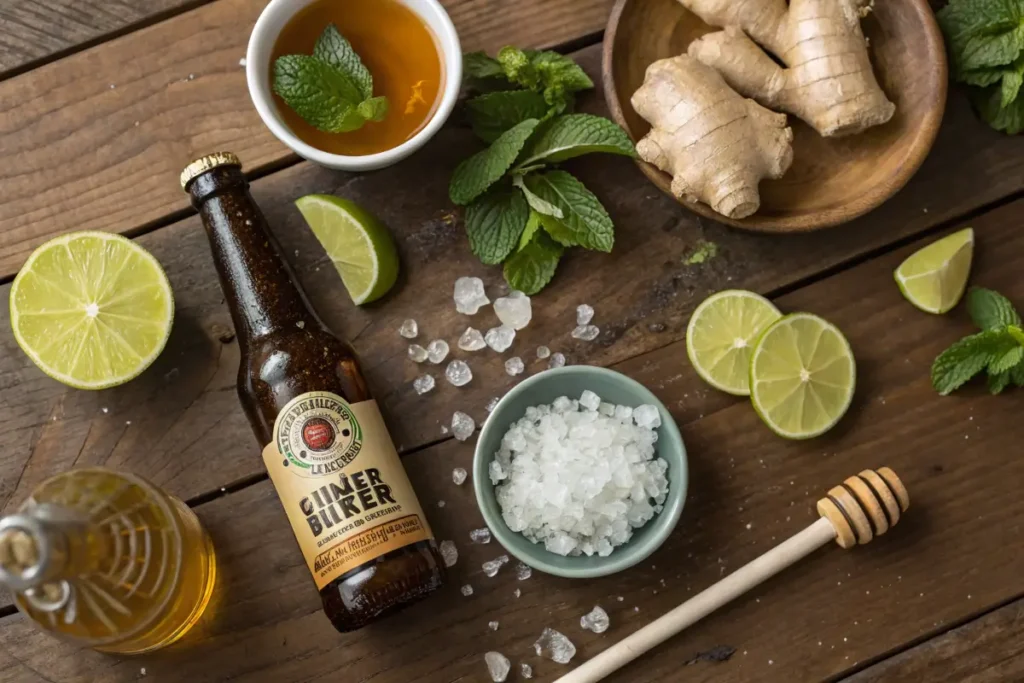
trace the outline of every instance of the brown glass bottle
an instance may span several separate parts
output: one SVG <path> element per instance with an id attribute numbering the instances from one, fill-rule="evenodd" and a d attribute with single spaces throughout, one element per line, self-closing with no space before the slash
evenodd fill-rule
<path id="1" fill-rule="evenodd" d="M 310 305 L 250 193 L 237 157 L 223 152 L 196 160 L 182 174 L 182 184 L 202 218 L 240 346 L 241 362 L 237 386 L 241 403 L 264 453 L 265 462 L 320 593 L 327 616 L 340 632 L 355 630 L 435 591 L 444 583 L 444 566 L 425 518 L 366 385 L 353 350 L 325 327 Z"/>

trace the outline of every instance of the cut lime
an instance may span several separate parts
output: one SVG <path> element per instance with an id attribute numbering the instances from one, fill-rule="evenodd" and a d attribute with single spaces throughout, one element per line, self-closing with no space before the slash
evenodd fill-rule
<path id="1" fill-rule="evenodd" d="M 172 291 L 164 271 L 154 257 L 132 241 L 118 235 L 100 232 L 76 232 L 53 239 L 34 251 L 15 279 L 10 295 L 11 322 L 16 342 L 37 366 L 53 378 L 75 388 L 100 389 L 119 385 L 137 376 L 151 364 L 164 348 L 172 325 L 174 308 Z"/>
<path id="2" fill-rule="evenodd" d="M 700 304 L 691 317 L 687 330 L 686 341 L 687 354 L 693 367 L 702 378 L 717 389 L 736 395 L 750 395 L 749 378 L 749 364 L 752 347 L 763 331 L 782 316 L 770 301 L 754 293 L 740 290 L 726 290 L 712 295 Z"/>
<path id="3" fill-rule="evenodd" d="M 374 301 L 385 295 L 396 282 L 399 270 L 399 260 L 394 242 L 387 228 L 377 219 L 354 202 L 330 195 L 314 194 L 299 198 L 295 203 L 335 266 L 354 303 L 360 305 Z"/>
<path id="4" fill-rule="evenodd" d="M 925 312 L 940 314 L 948 312 L 959 302 L 966 288 L 972 260 L 974 243 L 974 229 L 967 228 L 939 240 L 919 250 L 905 260 L 895 271 L 895 278 L 904 297 L 914 305 Z"/>
<path id="5" fill-rule="evenodd" d="M 845 337 L 834 325 L 812 314 L 798 313 L 785 316 L 766 330 L 756 344 L 752 354 L 750 366 L 751 397 L 754 408 L 765 423 L 779 435 L 792 439 L 806 439 L 820 435 L 832 428 L 842 417 L 850 406 L 855 389 L 856 369 L 852 351 Z"/>

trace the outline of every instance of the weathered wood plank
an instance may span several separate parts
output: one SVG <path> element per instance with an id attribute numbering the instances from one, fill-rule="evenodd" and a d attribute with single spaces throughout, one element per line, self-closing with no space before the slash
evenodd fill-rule
<path id="1" fill-rule="evenodd" d="M 926 681 L 930 683 L 1013 683 L 1024 679 L 1024 600 L 1019 600 L 879 663 L 851 677 L 844 679 L 843 683 L 897 683 L 905 681 Z"/>
<path id="2" fill-rule="evenodd" d="M 83 44 L 101 40 L 104 36 L 128 30 L 143 21 L 153 21 L 171 11 L 184 9 L 198 4 L 203 0 L 15 0 L 0 5 L 0 75 Z"/>
<path id="3" fill-rule="evenodd" d="M 901 474 L 912 495 L 912 508 L 898 527 L 869 546 L 847 551 L 827 547 L 607 680 L 611 681 L 679 681 L 681 663 L 717 645 L 735 646 L 736 654 L 724 664 L 697 663 L 685 670 L 687 680 L 699 682 L 819 681 L 1007 600 L 1018 588 L 1024 557 L 1004 549 L 1019 547 L 1024 502 L 1018 494 L 1024 466 L 1014 447 L 1024 436 L 1021 391 L 994 398 L 975 386 L 951 398 L 938 397 L 929 385 L 928 368 L 936 352 L 971 328 L 963 310 L 945 317 L 924 315 L 903 300 L 891 281 L 891 270 L 910 250 L 904 249 L 780 298 L 782 309 L 822 312 L 845 331 L 858 357 L 859 393 L 849 416 L 830 435 L 808 442 L 789 442 L 772 436 L 742 401 L 682 427 L 691 457 L 691 495 L 678 530 L 649 562 L 614 577 L 583 582 L 542 576 L 518 583 L 508 567 L 493 580 L 483 577 L 479 564 L 501 553 L 500 547 L 468 544 L 467 532 L 481 523 L 469 486 L 455 487 L 448 476 L 452 466 L 469 466 L 472 447 L 452 441 L 407 456 L 405 462 L 441 538 L 455 538 L 462 554 L 446 592 L 398 617 L 346 637 L 335 634 L 319 611 L 318 600 L 267 481 L 199 507 L 199 513 L 215 537 L 223 579 L 217 605 L 183 644 L 151 657 L 119 660 L 65 647 L 35 633 L 19 616 L 5 620 L 0 635 L 8 661 L 0 671 L 1 681 L 103 682 L 136 680 L 143 665 L 157 681 L 325 681 L 344 671 L 347 679 L 380 682 L 486 680 L 481 654 L 491 648 L 534 665 L 539 680 L 551 681 L 566 668 L 536 658 L 530 646 L 543 626 L 555 626 L 577 642 L 580 662 L 811 522 L 816 498 L 842 478 L 863 468 L 888 464 Z M 1016 301 L 1024 300 L 1024 235 L 1018 229 L 1024 201 L 978 219 L 979 245 L 975 282 L 1001 290 Z M 613 627 L 601 637 L 579 630 L 578 618 L 597 603 L 610 612 Z M 684 364 L 680 343 L 652 354 L 651 368 L 666 376 Z M 695 387 L 690 376 L 659 391 L 668 400 Z M 466 582 L 477 590 L 468 600 L 457 591 Z M 498 632 L 488 631 L 489 620 L 499 620 Z"/>
<path id="4" fill-rule="evenodd" d="M 1002 155 L 979 140 L 991 137 L 962 100 L 950 112 L 939 145 L 917 178 L 894 200 L 873 215 L 843 228 L 782 239 L 745 233 L 700 220 L 655 190 L 627 159 L 593 156 L 572 167 L 606 204 L 619 228 L 613 255 L 571 252 L 552 285 L 536 299 L 535 320 L 505 357 L 517 354 L 530 361 L 530 374 L 545 366 L 532 358 L 541 343 L 568 354 L 572 361 L 610 365 L 681 339 L 690 310 L 711 291 L 738 286 L 764 292 L 788 286 L 922 230 L 964 205 L 990 167 L 998 169 L 992 185 L 1012 175 L 1013 154 Z M 452 345 L 468 324 L 484 330 L 498 323 L 489 310 L 470 318 L 456 314 L 451 301 L 451 284 L 461 275 L 484 276 L 492 294 L 500 291 L 501 272 L 481 266 L 467 249 L 462 226 L 449 207 L 447 182 L 450 170 L 476 147 L 467 131 L 450 125 L 424 150 L 402 165 L 370 175 L 343 175 L 304 163 L 256 182 L 253 189 L 321 313 L 337 333 L 356 342 L 374 390 L 391 417 L 394 439 L 407 451 L 441 438 L 440 427 L 456 408 L 484 418 L 483 405 L 515 382 L 490 350 L 466 355 L 477 378 L 460 391 L 444 383 L 440 367 L 415 365 L 405 360 L 406 342 L 395 333 L 403 318 L 418 318 L 422 324 L 421 342 L 444 337 Z M 149 372 L 122 388 L 97 393 L 68 390 L 36 370 L 12 341 L 6 311 L 0 311 L 0 405 L 8 412 L 0 434 L 0 505 L 22 498 L 40 480 L 75 463 L 132 467 L 187 498 L 264 471 L 233 391 L 238 345 L 219 341 L 231 327 L 198 219 L 191 218 L 139 238 L 165 265 L 176 294 L 177 321 L 168 349 Z M 342 194 L 380 214 L 397 236 L 405 273 L 394 294 L 367 309 L 354 308 L 290 200 L 312 191 Z M 596 306 L 603 334 L 595 344 L 571 340 L 574 307 L 584 301 Z M 692 383 L 687 396 L 672 398 L 687 421 L 707 412 L 707 392 Z M 701 238 L 718 244 L 719 256 L 702 265 L 684 264 Z M 438 389 L 426 397 L 415 396 L 410 383 L 422 371 L 438 378 Z M 657 387 L 683 373 L 681 362 L 669 374 L 640 374 Z M 597 47 L 581 52 L 581 62 L 596 68 Z M 594 94 L 584 104 L 600 111 L 600 99 Z M 992 135 L 991 141 L 1013 146 L 1016 140 Z M 956 140 L 976 142 L 966 150 Z"/>
<path id="5" fill-rule="evenodd" d="M 13 274 L 33 247 L 52 236 L 75 228 L 127 232 L 188 208 L 177 182 L 179 170 L 195 156 L 226 147 L 238 153 L 251 170 L 294 156 L 265 129 L 250 101 L 239 59 L 244 56 L 250 30 L 265 3 L 252 0 L 221 0 L 0 83 L 0 146 L 7 161 L 0 173 L 0 277 Z M 603 28 L 610 0 L 533 0 L 511 3 L 484 0 L 445 0 L 466 49 L 496 49 L 505 44 L 544 46 L 570 40 Z"/>

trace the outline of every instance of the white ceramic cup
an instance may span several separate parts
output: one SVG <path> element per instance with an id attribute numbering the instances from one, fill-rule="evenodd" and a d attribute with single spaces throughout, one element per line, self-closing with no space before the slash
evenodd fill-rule
<path id="1" fill-rule="evenodd" d="M 440 103 L 429 122 L 412 137 L 396 147 L 376 154 L 353 156 L 333 154 L 317 149 L 298 138 L 280 117 L 273 97 L 270 59 L 274 45 L 281 31 L 290 19 L 315 0 L 271 0 L 259 17 L 249 40 L 246 57 L 246 75 L 249 92 L 255 106 L 264 123 L 279 140 L 305 159 L 329 168 L 347 171 L 369 171 L 392 165 L 407 157 L 422 146 L 437 133 L 449 116 L 457 100 L 462 80 L 462 50 L 456 30 L 447 13 L 438 0 L 398 0 L 418 15 L 432 31 L 439 44 L 444 64 L 444 89 Z"/>

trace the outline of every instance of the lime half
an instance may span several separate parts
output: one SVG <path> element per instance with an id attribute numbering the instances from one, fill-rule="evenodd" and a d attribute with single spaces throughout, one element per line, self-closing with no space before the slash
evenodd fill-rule
<path id="1" fill-rule="evenodd" d="M 780 318 L 781 314 L 771 302 L 755 293 L 739 290 L 726 290 L 712 295 L 700 304 L 691 317 L 686 333 L 686 346 L 689 359 L 697 373 L 713 387 L 731 394 L 744 396 L 749 395 L 749 365 L 752 348 L 763 331 Z"/>
<path id="2" fill-rule="evenodd" d="M 967 228 L 939 240 L 919 250 L 905 260 L 895 271 L 895 278 L 904 297 L 919 309 L 929 313 L 940 314 L 948 312 L 960 301 L 966 288 L 972 260 L 974 244 L 974 229 Z"/>
<path id="3" fill-rule="evenodd" d="M 755 409 L 764 422 L 779 435 L 792 439 L 806 439 L 820 435 L 832 428 L 845 414 L 851 403 L 855 389 L 856 369 L 852 351 L 845 337 L 834 325 L 812 314 L 798 313 L 785 316 L 766 330 L 757 343 L 751 356 L 750 371 L 751 400 Z"/>
<path id="4" fill-rule="evenodd" d="M 14 281 L 10 295 L 10 308 L 12 327 L 17 343 L 39 368 L 55 379 L 75 388 L 100 389 L 122 384 L 142 373 L 163 350 L 171 329 L 174 309 L 172 292 L 165 273 L 154 257 L 132 241 L 118 235 L 100 232 L 76 232 L 59 237 L 40 246 L 29 258 Z"/>
<path id="5" fill-rule="evenodd" d="M 354 303 L 360 305 L 374 301 L 385 295 L 396 282 L 399 270 L 399 259 L 394 242 L 388 230 L 380 221 L 354 202 L 330 195 L 314 194 L 299 198 L 295 203 L 335 266 Z"/>

